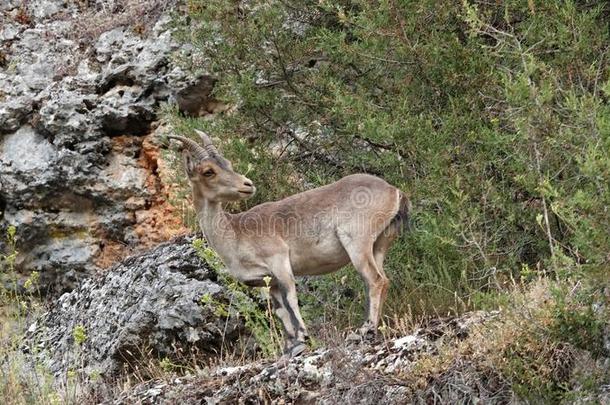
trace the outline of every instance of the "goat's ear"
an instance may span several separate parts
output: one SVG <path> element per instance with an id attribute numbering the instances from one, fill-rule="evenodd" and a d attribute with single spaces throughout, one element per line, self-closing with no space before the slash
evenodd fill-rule
<path id="1" fill-rule="evenodd" d="M 195 166 L 196 164 L 194 159 L 190 152 L 187 150 L 183 150 L 182 153 L 183 163 L 187 176 L 191 177 L 195 172 Z"/>

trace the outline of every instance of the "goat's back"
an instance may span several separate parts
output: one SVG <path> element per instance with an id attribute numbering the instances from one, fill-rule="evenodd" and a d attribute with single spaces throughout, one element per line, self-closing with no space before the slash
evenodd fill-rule
<path id="1" fill-rule="evenodd" d="M 324 219 L 336 223 L 338 218 L 345 222 L 357 216 L 372 217 L 388 215 L 390 220 L 398 211 L 399 190 L 382 179 L 368 174 L 354 174 L 345 177 L 333 183 L 296 194 L 280 200 L 261 204 L 247 211 L 240 214 L 242 220 L 247 219 L 267 220 L 272 219 L 276 220 L 285 218 L 289 220 L 296 219 L 301 222 L 308 223 L 312 220 Z"/>

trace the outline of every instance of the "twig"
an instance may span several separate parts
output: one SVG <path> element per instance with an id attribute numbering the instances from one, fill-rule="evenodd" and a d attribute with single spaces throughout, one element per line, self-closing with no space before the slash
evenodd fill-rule
<path id="1" fill-rule="evenodd" d="M 554 252 L 554 246 L 553 239 L 550 227 L 547 204 L 546 199 L 543 193 L 541 193 L 543 209 L 543 213 L 548 241 L 551 254 L 551 257 L 554 257 L 555 253 Z M 540 164 L 540 154 L 536 143 L 534 143 L 534 149 L 536 157 L 536 165 L 539 176 L 542 176 Z"/>

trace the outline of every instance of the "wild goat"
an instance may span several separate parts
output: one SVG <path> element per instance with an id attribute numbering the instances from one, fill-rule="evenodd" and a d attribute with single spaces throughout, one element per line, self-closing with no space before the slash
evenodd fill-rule
<path id="1" fill-rule="evenodd" d="M 248 286 L 265 286 L 265 277 L 270 277 L 270 294 L 276 315 L 282 321 L 285 337 L 284 356 L 297 356 L 306 348 L 307 330 L 299 310 L 294 276 L 323 274 L 333 272 L 351 262 L 364 280 L 368 294 L 366 317 L 361 333 L 376 332 L 382 307 L 390 284 L 383 270 L 383 262 L 388 249 L 408 220 L 410 203 L 406 195 L 380 178 L 365 174 L 354 174 L 328 185 L 300 193 L 278 201 L 263 203 L 237 215 L 223 212 L 223 203 L 250 198 L 256 190 L 252 181 L 232 169 L 231 163 L 222 156 L 205 133 L 197 131 L 202 141 L 202 145 L 186 137 L 171 135 L 167 137 L 181 142 L 184 167 L 191 183 L 193 199 L 200 226 L 209 244 L 223 260 L 230 274 Z"/>

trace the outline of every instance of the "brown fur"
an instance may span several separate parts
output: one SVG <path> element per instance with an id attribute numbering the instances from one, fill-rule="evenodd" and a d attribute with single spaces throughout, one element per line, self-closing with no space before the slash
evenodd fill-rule
<path id="1" fill-rule="evenodd" d="M 409 222 L 410 202 L 405 194 L 378 177 L 365 174 L 354 174 L 328 185 L 294 195 L 278 201 L 261 204 L 245 212 L 234 214 L 225 213 L 221 205 L 225 202 L 248 198 L 256 190 L 250 180 L 232 170 L 231 164 L 219 155 L 206 134 L 201 134 L 207 152 L 191 145 L 183 150 L 185 167 L 191 183 L 195 205 L 201 227 L 209 243 L 224 261 L 230 274 L 250 286 L 263 286 L 267 276 L 272 280 L 270 291 L 276 312 L 284 327 L 287 355 L 296 355 L 303 350 L 307 332 L 299 311 L 294 277 L 300 275 L 317 275 L 335 271 L 351 262 L 364 280 L 368 294 L 366 320 L 361 332 L 376 331 L 389 284 L 383 269 L 384 258 L 391 244 Z"/>

